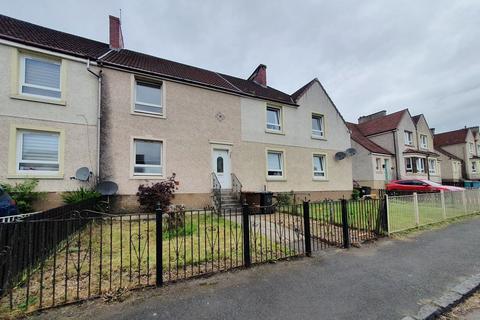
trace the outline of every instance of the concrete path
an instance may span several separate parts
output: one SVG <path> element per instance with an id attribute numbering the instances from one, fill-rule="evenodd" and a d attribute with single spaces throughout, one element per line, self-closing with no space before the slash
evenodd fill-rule
<path id="1" fill-rule="evenodd" d="M 39 315 L 44 319 L 234 319 L 400 319 L 405 316 L 416 315 L 423 304 L 441 296 L 450 288 L 470 276 L 480 272 L 480 218 L 476 217 L 438 230 L 424 232 L 416 236 L 401 240 L 384 239 L 374 244 L 357 249 L 330 251 L 311 258 L 260 266 L 247 270 L 223 274 L 207 279 L 191 281 L 164 288 L 135 293 L 122 304 L 105 305 L 99 301 L 86 303 L 82 305 L 62 308 Z"/>

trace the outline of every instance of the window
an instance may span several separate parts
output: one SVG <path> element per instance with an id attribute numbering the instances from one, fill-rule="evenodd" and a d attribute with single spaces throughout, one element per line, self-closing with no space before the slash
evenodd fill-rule
<path id="1" fill-rule="evenodd" d="M 312 136 L 316 137 L 320 137 L 323 138 L 325 134 L 324 129 L 324 117 L 323 115 L 313 114 L 312 117 Z"/>
<path id="2" fill-rule="evenodd" d="M 31 57 L 29 56 L 22 56 L 20 63 L 20 93 L 26 95 L 38 96 L 56 99 L 61 99 L 61 82 L 60 77 L 61 63 L 56 61 Z"/>
<path id="3" fill-rule="evenodd" d="M 426 163 L 424 158 L 417 158 L 416 163 L 417 168 L 417 172 L 421 173 L 425 173 L 425 163 Z"/>
<path id="4" fill-rule="evenodd" d="M 476 161 L 472 161 L 472 171 L 470 172 L 475 173 L 477 172 L 477 163 Z"/>
<path id="5" fill-rule="evenodd" d="M 413 145 L 413 133 L 409 131 L 404 131 L 405 139 L 405 145 Z"/>
<path id="6" fill-rule="evenodd" d="M 27 173 L 46 174 L 59 173 L 59 140 L 60 134 L 57 132 L 18 130 L 17 133 L 17 154 L 16 169 L 18 173 Z"/>
<path id="7" fill-rule="evenodd" d="M 474 154 L 474 144 L 473 143 L 469 143 L 469 150 L 470 154 Z"/>
<path id="8" fill-rule="evenodd" d="M 420 142 L 421 148 L 426 149 L 428 148 L 428 139 L 426 135 L 420 135 Z"/>
<path id="9" fill-rule="evenodd" d="M 135 158 L 134 169 L 134 175 L 162 175 L 163 173 L 162 159 L 163 147 L 163 143 L 159 141 L 154 141 L 135 139 L 134 142 L 134 154 Z"/>
<path id="10" fill-rule="evenodd" d="M 162 88 L 161 84 L 153 84 L 144 82 L 136 81 L 135 86 L 135 111 L 137 112 L 154 114 L 163 115 L 162 96 Z"/>
<path id="11" fill-rule="evenodd" d="M 270 177 L 282 177 L 283 175 L 283 154 L 282 152 L 272 151 L 268 151 L 267 156 L 268 168 L 267 175 Z"/>
<path id="12" fill-rule="evenodd" d="M 267 129 L 269 130 L 276 131 L 280 131 L 282 130 L 281 123 L 282 119 L 281 118 L 281 109 L 276 107 L 272 107 L 268 106 L 267 109 Z"/>
<path id="13" fill-rule="evenodd" d="M 313 158 L 313 174 L 314 178 L 318 179 L 322 179 L 326 178 L 326 159 L 325 155 L 314 155 Z"/>
<path id="14" fill-rule="evenodd" d="M 224 173 L 224 160 L 222 156 L 218 156 L 216 160 L 217 168 L 216 172 L 219 173 Z"/>
<path id="15" fill-rule="evenodd" d="M 430 159 L 428 160 L 429 166 L 429 173 L 432 174 L 436 174 L 436 160 L 434 159 Z"/>
<path id="16" fill-rule="evenodd" d="M 375 159 L 376 163 L 376 171 L 380 171 L 381 169 L 381 158 L 377 158 Z"/>
<path id="17" fill-rule="evenodd" d="M 413 163 L 412 158 L 405 158 L 405 164 L 406 172 L 408 173 L 412 173 L 413 171 Z"/>

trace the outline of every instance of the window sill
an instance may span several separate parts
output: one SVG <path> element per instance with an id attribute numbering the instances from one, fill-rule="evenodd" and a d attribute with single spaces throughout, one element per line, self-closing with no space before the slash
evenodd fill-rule
<path id="1" fill-rule="evenodd" d="M 166 179 L 164 175 L 133 175 L 135 176 L 130 176 L 130 179 L 133 180 L 164 180 Z"/>
<path id="2" fill-rule="evenodd" d="M 131 111 L 131 115 L 140 116 L 156 118 L 162 119 L 166 119 L 166 117 L 165 115 L 145 113 L 133 111 Z"/>
<path id="3" fill-rule="evenodd" d="M 312 181 L 319 182 L 327 182 L 330 180 L 326 178 L 314 178 L 316 177 L 312 178 Z"/>
<path id="4" fill-rule="evenodd" d="M 62 174 L 56 175 L 52 175 L 32 174 L 8 174 L 7 177 L 7 179 L 35 179 L 44 180 L 42 179 L 49 180 L 62 180 L 64 179 L 64 175 Z"/>
<path id="5" fill-rule="evenodd" d="M 9 97 L 13 99 L 22 100 L 36 102 L 44 103 L 48 104 L 57 105 L 66 106 L 66 101 L 64 100 L 57 100 L 45 98 L 36 97 L 23 95 L 15 94 L 9 95 L 11 96 Z"/>
<path id="6" fill-rule="evenodd" d="M 282 131 L 279 131 L 267 129 L 265 129 L 265 132 L 271 134 L 284 135 L 286 134 Z"/>
<path id="7" fill-rule="evenodd" d="M 272 177 L 268 177 L 268 175 L 266 179 L 267 181 L 280 182 L 285 182 L 288 180 L 284 177 L 277 177 L 279 178 Z"/>
<path id="8" fill-rule="evenodd" d="M 317 140 L 327 141 L 327 139 L 323 136 L 322 138 L 321 136 L 311 135 L 311 138 Z"/>

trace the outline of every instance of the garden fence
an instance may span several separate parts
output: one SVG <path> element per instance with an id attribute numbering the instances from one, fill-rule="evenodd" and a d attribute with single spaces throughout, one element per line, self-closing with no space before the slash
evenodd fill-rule
<path id="1" fill-rule="evenodd" d="M 389 196 L 387 201 L 388 211 L 388 229 L 389 233 L 393 233 L 407 230 L 418 227 L 440 222 L 448 219 L 480 212 L 480 189 L 469 189 L 464 191 L 448 192 L 426 193 L 409 195 L 395 196 Z"/>
<path id="2" fill-rule="evenodd" d="M 220 212 L 205 210 L 183 210 L 163 213 L 159 210 L 151 214 L 112 214 L 95 211 L 96 201 L 58 208 L 30 217 L 0 224 L 3 255 L 0 313 L 15 310 L 27 312 L 100 296 L 111 298 L 125 290 L 164 284 L 266 262 L 307 255 L 329 247 L 347 247 L 382 236 L 386 231 L 385 206 L 383 200 L 364 200 L 352 201 L 342 200 L 284 206 L 257 207 L 246 205 L 239 209 L 225 209 Z"/>

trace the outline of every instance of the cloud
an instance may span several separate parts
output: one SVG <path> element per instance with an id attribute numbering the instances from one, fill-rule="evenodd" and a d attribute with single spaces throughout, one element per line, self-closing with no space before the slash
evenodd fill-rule
<path id="1" fill-rule="evenodd" d="M 117 15 L 121 7 L 125 42 L 128 48 L 185 63 L 241 77 L 247 77 L 260 62 L 268 65 L 268 84 L 289 94 L 315 77 L 319 78 L 347 120 L 355 121 L 358 116 L 385 109 L 391 112 L 408 106 L 413 114 L 424 113 L 430 125 L 440 131 L 479 124 L 480 78 L 480 65 L 477 61 L 480 54 L 480 5 L 477 1 L 415 0 L 394 1 L 372 0 L 306 1 L 299 3 L 292 1 L 222 1 L 214 0 L 192 1 L 48 1 L 36 2 L 19 0 L 2 5 L 2 13 L 53 28 L 103 41 L 108 41 L 108 14 Z"/>

